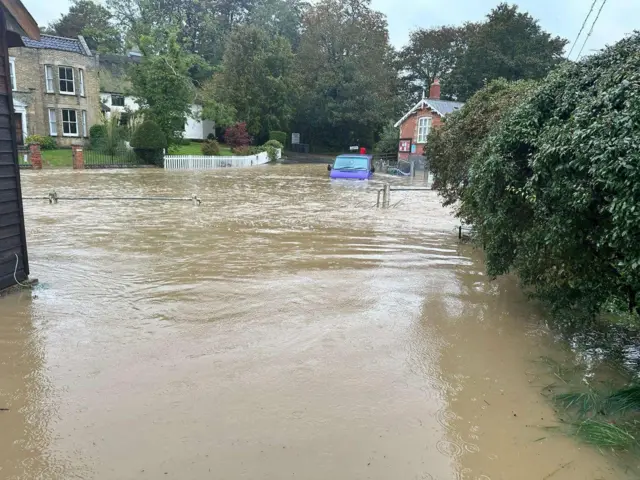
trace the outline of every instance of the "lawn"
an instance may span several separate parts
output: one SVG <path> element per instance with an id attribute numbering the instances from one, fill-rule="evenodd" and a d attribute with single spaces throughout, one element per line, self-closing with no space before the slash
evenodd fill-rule
<path id="1" fill-rule="evenodd" d="M 44 168 L 49 167 L 72 167 L 72 149 L 55 149 L 53 150 L 44 150 L 41 152 L 42 156 L 43 166 Z"/>
<path id="2" fill-rule="evenodd" d="M 170 151 L 170 154 L 175 155 L 202 155 L 201 150 L 201 143 L 197 142 L 192 142 L 187 145 L 182 145 Z M 230 148 L 221 144 L 219 156 L 229 156 L 233 155 Z"/>

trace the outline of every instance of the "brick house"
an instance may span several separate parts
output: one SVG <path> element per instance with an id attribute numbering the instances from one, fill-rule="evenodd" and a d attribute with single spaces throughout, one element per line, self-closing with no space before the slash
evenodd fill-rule
<path id="1" fill-rule="evenodd" d="M 407 160 L 411 157 L 418 156 L 422 157 L 423 149 L 427 142 L 428 135 L 431 128 L 436 128 L 441 125 L 445 116 L 461 108 L 463 103 L 445 100 L 440 100 L 440 83 L 436 78 L 430 88 L 428 98 L 424 97 L 397 122 L 394 126 L 400 129 L 399 159 Z"/>
<path id="2" fill-rule="evenodd" d="M 36 134 L 55 137 L 59 146 L 68 146 L 88 138 L 90 126 L 99 121 L 100 117 L 98 65 L 98 59 L 90 50 L 81 36 L 73 39 L 42 34 L 39 40 L 23 39 L 24 47 L 10 48 L 10 73 L 13 92 L 17 142 L 22 145 L 28 135 Z"/>

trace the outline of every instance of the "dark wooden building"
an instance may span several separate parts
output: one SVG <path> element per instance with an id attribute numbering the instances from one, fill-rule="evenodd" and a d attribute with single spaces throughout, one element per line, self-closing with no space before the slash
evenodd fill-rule
<path id="1" fill-rule="evenodd" d="M 25 36 L 37 40 L 40 34 L 37 24 L 23 5 L 20 0 L 0 0 L 0 291 L 28 278 L 29 269 L 19 168 L 17 151 L 16 130 L 9 65 L 8 47 L 25 46 L 21 37 Z"/>

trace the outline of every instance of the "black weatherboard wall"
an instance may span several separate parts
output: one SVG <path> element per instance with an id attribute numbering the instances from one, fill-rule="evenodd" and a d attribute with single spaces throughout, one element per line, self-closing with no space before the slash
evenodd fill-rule
<path id="1" fill-rule="evenodd" d="M 18 281 L 24 281 L 28 276 L 29 272 L 20 180 L 20 173 L 17 154 L 11 85 L 9 74 L 9 62 L 5 11 L 0 7 L 0 290 L 13 285 Z M 16 269 L 16 254 L 18 264 Z"/>

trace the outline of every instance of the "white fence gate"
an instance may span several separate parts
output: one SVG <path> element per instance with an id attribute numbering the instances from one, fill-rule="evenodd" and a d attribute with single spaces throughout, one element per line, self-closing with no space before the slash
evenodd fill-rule
<path id="1" fill-rule="evenodd" d="M 164 168 L 171 170 L 201 170 L 216 169 L 230 167 L 246 167 L 265 164 L 269 162 L 269 158 L 267 152 L 263 152 L 256 155 L 246 156 L 213 156 L 191 155 L 164 155 Z"/>

